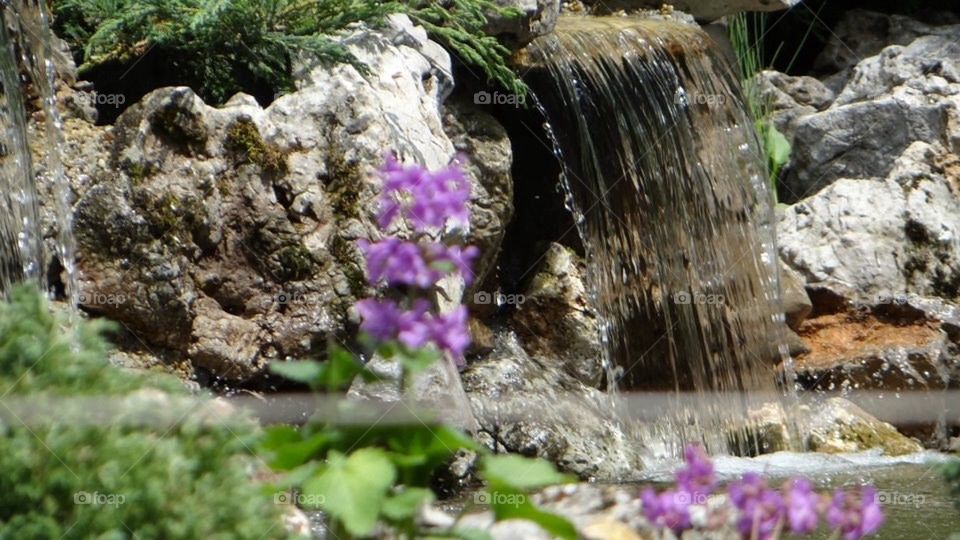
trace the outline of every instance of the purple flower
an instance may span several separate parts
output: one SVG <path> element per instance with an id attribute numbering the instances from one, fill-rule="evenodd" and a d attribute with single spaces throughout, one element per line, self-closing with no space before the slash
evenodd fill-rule
<path id="1" fill-rule="evenodd" d="M 875 533 L 879 530 L 885 519 L 884 515 L 877 499 L 876 490 L 871 486 L 863 487 L 858 498 L 841 490 L 835 491 L 826 513 L 827 521 L 832 529 L 839 530 L 844 540 L 858 540 L 863 537 Z"/>
<path id="2" fill-rule="evenodd" d="M 424 288 L 428 288 L 435 284 L 441 274 L 432 268 L 424 259 L 419 245 L 394 238 L 388 238 L 379 242 L 371 243 L 361 240 L 357 244 L 365 256 L 369 283 L 374 286 L 382 282 L 392 285 L 408 285 Z"/>
<path id="3" fill-rule="evenodd" d="M 432 339 L 439 349 L 450 354 L 459 367 L 463 367 L 463 354 L 471 342 L 468 324 L 468 313 L 465 306 L 459 306 L 446 314 L 437 315 L 433 321 L 432 328 Z"/>
<path id="4" fill-rule="evenodd" d="M 818 508 L 820 496 L 813 491 L 809 480 L 797 478 L 789 482 L 786 495 L 788 524 L 792 532 L 799 535 L 812 533 L 818 527 Z"/>
<path id="5" fill-rule="evenodd" d="M 686 465 L 678 470 L 675 474 L 676 483 L 678 488 L 689 493 L 698 500 L 711 494 L 715 486 L 714 467 L 710 458 L 699 445 L 690 444 L 685 447 L 684 454 Z"/>
<path id="6" fill-rule="evenodd" d="M 678 533 L 691 527 L 691 523 L 689 510 L 690 500 L 688 493 L 668 490 L 659 494 L 652 488 L 646 488 L 641 495 L 644 514 L 648 521 L 657 526 L 668 528 Z"/>
<path id="7" fill-rule="evenodd" d="M 360 329 L 379 341 L 387 341 L 395 338 L 400 327 L 401 312 L 396 302 L 370 299 L 365 299 L 357 302 L 356 307 L 362 319 Z"/>
<path id="8" fill-rule="evenodd" d="M 410 310 L 401 313 L 398 325 L 398 332 L 396 337 L 399 342 L 409 348 L 422 348 L 433 340 L 432 320 L 429 313 L 430 303 L 423 299 L 418 299 L 414 301 Z"/>
<path id="9" fill-rule="evenodd" d="M 738 482 L 731 485 L 729 489 L 729 493 L 731 500 L 740 513 L 738 521 L 738 529 L 743 538 L 758 538 L 762 540 L 774 539 L 780 529 L 786 513 L 786 508 L 782 496 L 774 490 L 769 489 L 761 477 L 755 473 L 748 473 Z"/>
<path id="10" fill-rule="evenodd" d="M 460 273 L 463 278 L 465 283 L 469 285 L 475 277 L 472 270 L 473 263 L 480 253 L 478 248 L 471 246 L 464 247 L 456 246 L 448 246 L 438 243 L 432 243 L 425 246 L 425 252 L 432 268 L 442 270 L 454 271 Z"/>
<path id="11" fill-rule="evenodd" d="M 385 229 L 389 227 L 397 217 L 404 216 L 414 230 L 422 232 L 443 229 L 446 225 L 464 228 L 469 225 L 469 212 L 467 206 L 470 196 L 470 184 L 460 165 L 461 157 L 448 167 L 431 172 L 417 165 L 407 166 L 400 164 L 392 154 L 388 154 L 381 170 L 384 182 L 378 213 L 378 224 Z"/>

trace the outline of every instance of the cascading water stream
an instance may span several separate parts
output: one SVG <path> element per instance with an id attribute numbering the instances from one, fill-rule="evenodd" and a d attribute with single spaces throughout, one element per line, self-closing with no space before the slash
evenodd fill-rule
<path id="1" fill-rule="evenodd" d="M 66 300 L 70 306 L 76 306 L 78 298 L 71 213 L 69 202 L 69 189 L 62 162 L 63 143 L 62 124 L 53 89 L 56 76 L 54 58 L 60 53 L 54 49 L 45 3 L 26 0 L 5 0 L 0 3 L 0 79 L 3 101 L 0 111 L 0 126 L 4 139 L 0 154 L 0 205 L 0 292 L 9 290 L 13 283 L 23 280 L 35 281 L 43 287 L 42 278 L 46 268 L 43 247 L 43 235 L 38 204 L 38 185 L 45 186 L 49 192 L 56 236 L 54 243 Z M 28 142 L 27 115 L 21 81 L 22 71 L 38 98 L 43 119 L 40 167 L 36 171 Z"/>
<path id="2" fill-rule="evenodd" d="M 731 68 L 704 32 L 690 25 L 623 18 L 562 18 L 555 33 L 539 38 L 527 49 L 527 80 L 539 99 L 564 170 L 562 181 L 586 248 L 594 304 L 600 318 L 612 386 L 627 390 L 690 391 L 702 398 L 676 404 L 674 414 L 660 425 L 647 427 L 674 454 L 682 441 L 701 440 L 714 451 L 750 452 L 750 426 L 745 422 L 752 395 L 776 394 L 778 377 L 784 388 L 792 389 L 792 363 L 782 344 L 783 317 L 780 299 L 771 200 L 761 151 Z M 717 410 L 716 400 L 705 399 L 714 392 L 734 397 Z"/>

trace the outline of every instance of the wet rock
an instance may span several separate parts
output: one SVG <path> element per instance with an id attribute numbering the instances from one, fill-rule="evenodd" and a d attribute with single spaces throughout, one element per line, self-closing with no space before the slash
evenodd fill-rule
<path id="1" fill-rule="evenodd" d="M 812 304 L 805 288 L 805 281 L 801 275 L 781 261 L 780 266 L 780 284 L 784 311 L 787 325 L 794 331 L 798 330 L 812 309 Z"/>
<path id="2" fill-rule="evenodd" d="M 827 453 L 844 453 L 880 449 L 887 455 L 896 456 L 923 451 L 923 445 L 903 435 L 893 426 L 876 418 L 858 406 L 843 398 L 835 397 L 822 400 L 807 397 L 806 402 L 793 408 L 793 418 L 797 420 L 803 443 L 808 450 Z M 752 436 L 764 453 L 792 450 L 787 443 L 790 439 L 781 407 L 766 406 L 749 412 L 753 427 Z"/>
<path id="3" fill-rule="evenodd" d="M 604 375 L 602 362 L 603 351 L 600 343 L 598 321 L 588 305 L 587 294 L 582 275 L 584 270 L 583 263 L 572 250 L 554 242 L 548 249 L 511 321 L 511 325 L 520 337 L 525 351 L 532 356 L 558 362 L 566 372 L 587 386 L 600 387 Z"/>
<path id="4" fill-rule="evenodd" d="M 496 4 L 502 7 L 515 9 L 520 13 L 519 17 L 513 17 L 496 14 L 488 14 L 485 32 L 490 35 L 497 36 L 511 47 L 518 48 L 530 42 L 537 37 L 552 32 L 559 16 L 561 4 L 561 0 L 495 0 Z"/>
<path id="5" fill-rule="evenodd" d="M 861 408 L 842 398 L 831 398 L 814 408 L 809 418 L 811 423 L 807 426 L 808 437 L 807 441 L 810 450 L 828 453 L 841 453 L 861 451 L 880 447 L 886 455 L 897 456 L 923 451 L 923 447 L 917 442 L 906 437 L 898 432 L 892 425 L 879 421 Z"/>
<path id="6" fill-rule="evenodd" d="M 562 469 L 586 478 L 625 480 L 643 469 L 641 443 L 630 441 L 610 413 L 611 404 L 608 395 L 584 384 L 572 376 L 557 361 L 529 355 L 511 331 L 500 331 L 494 353 L 471 364 L 462 374 L 463 383 L 480 425 L 481 433 L 506 450 L 544 458 L 554 462 Z M 556 409 L 546 415 L 540 408 L 533 414 L 525 405 L 531 398 L 543 403 L 556 403 Z"/>
<path id="7" fill-rule="evenodd" d="M 68 120 L 66 166 L 78 199 L 75 210 L 83 309 L 122 323 L 145 346 L 176 354 L 217 376 L 236 381 L 258 375 L 271 360 L 321 355 L 328 340 L 354 333 L 351 307 L 357 297 L 369 294 L 355 240 L 381 237 L 373 218 L 379 180 L 376 171 L 385 150 L 394 149 L 401 158 L 433 168 L 446 165 L 459 149 L 475 164 L 470 169 L 477 226 L 466 241 L 495 253 L 512 211 L 511 149 L 502 128 L 482 113 L 442 104 L 452 88 L 450 56 L 404 16 L 392 16 L 384 27 L 375 31 L 359 27 L 344 42 L 371 70 L 365 76 L 349 65 L 315 66 L 302 57 L 296 67 L 298 89 L 262 109 L 250 96 L 237 95 L 220 108 L 209 107 L 186 87 L 156 90 L 124 112 L 113 127 L 96 128 L 77 120 Z M 489 252 L 476 270 L 482 276 L 495 256 Z M 461 291 L 451 289 L 455 302 Z"/>

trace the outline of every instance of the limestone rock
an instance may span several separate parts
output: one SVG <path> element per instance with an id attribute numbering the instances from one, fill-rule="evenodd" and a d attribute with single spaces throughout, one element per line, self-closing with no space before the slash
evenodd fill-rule
<path id="1" fill-rule="evenodd" d="M 840 179 L 819 193 L 786 209 L 778 226 L 779 246 L 783 259 L 802 274 L 807 284 L 834 280 L 866 295 L 917 294 L 923 296 L 936 296 L 956 301 L 960 290 L 960 159 L 938 146 L 916 141 L 896 160 L 888 177 L 884 180 Z"/>
<path id="2" fill-rule="evenodd" d="M 442 106 L 452 87 L 450 56 L 405 16 L 395 15 L 378 31 L 360 27 L 343 39 L 352 52 L 371 69 L 363 75 L 350 65 L 315 66 L 302 57 L 295 66 L 298 89 L 262 109 L 250 96 L 236 95 L 221 108 L 209 107 L 187 88 L 159 88 L 125 111 L 112 128 L 96 128 L 77 120 L 68 120 L 66 165 L 77 199 L 75 218 L 83 309 L 122 323 L 143 347 L 178 355 L 213 375 L 237 381 L 258 375 L 270 361 L 321 355 L 328 341 L 353 332 L 351 307 L 357 297 L 368 294 L 356 239 L 382 236 L 373 218 L 379 181 L 376 171 L 386 150 L 394 150 L 402 159 L 434 168 L 448 164 L 458 149 L 475 165 L 470 168 L 476 226 L 466 241 L 486 250 L 477 272 L 483 275 L 493 260 L 512 210 L 511 155 L 507 137 L 495 121 L 480 112 Z"/>
<path id="3" fill-rule="evenodd" d="M 827 108 L 822 108 L 829 91 L 817 90 L 813 102 L 793 98 L 780 82 L 791 79 L 781 75 L 766 75 L 766 95 L 773 97 L 776 125 L 791 140 L 793 148 L 790 162 L 783 172 L 779 188 L 781 200 L 794 202 L 813 194 L 841 178 L 883 178 L 891 174 L 897 160 L 915 141 L 937 144 L 956 154 L 960 146 L 960 24 L 931 26 L 903 17 L 856 11 L 848 13 L 836 31 L 842 36 L 830 44 L 821 63 L 825 70 L 840 70 L 825 82 L 837 96 Z"/>

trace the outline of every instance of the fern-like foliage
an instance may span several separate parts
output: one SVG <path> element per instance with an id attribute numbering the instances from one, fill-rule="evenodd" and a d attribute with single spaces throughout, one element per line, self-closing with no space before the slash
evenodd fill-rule
<path id="1" fill-rule="evenodd" d="M 278 91 L 292 89 L 291 63 L 295 54 L 308 53 L 327 63 L 352 63 L 360 69 L 364 68 L 337 39 L 351 24 L 362 22 L 375 27 L 390 13 L 405 13 L 428 30 L 432 37 L 447 47 L 467 64 L 479 67 L 488 78 L 516 91 L 523 91 L 525 87 L 505 63 L 509 51 L 494 38 L 483 33 L 487 13 L 512 16 L 520 14 L 500 7 L 490 0 L 450 0 L 444 4 L 433 0 L 391 1 L 361 0 L 61 0 L 53 2 L 56 30 L 82 52 L 81 72 L 109 63 L 130 64 L 156 49 L 170 62 L 170 70 L 183 75 L 182 80 L 211 102 L 222 103 L 234 93 L 254 84 L 266 85 Z"/>

